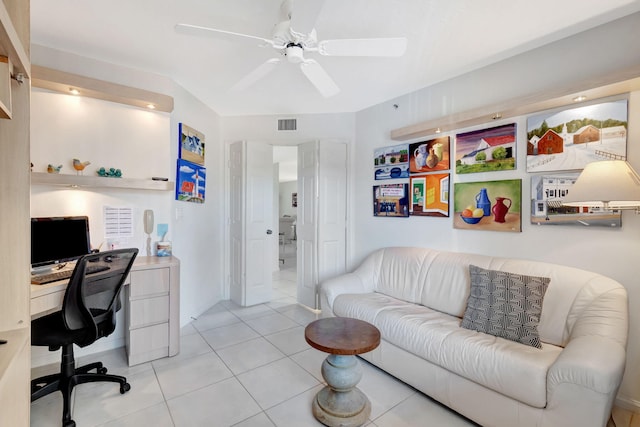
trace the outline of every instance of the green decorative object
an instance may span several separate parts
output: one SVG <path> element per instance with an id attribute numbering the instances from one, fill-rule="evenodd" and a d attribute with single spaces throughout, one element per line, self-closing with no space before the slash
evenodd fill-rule
<path id="1" fill-rule="evenodd" d="M 96 172 L 99 176 L 106 177 L 122 178 L 122 171 L 119 169 L 114 168 L 110 168 L 108 169 L 104 167 L 100 167 Z"/>
<path id="2" fill-rule="evenodd" d="M 48 164 L 47 168 L 47 172 L 49 173 L 58 174 L 60 171 L 63 165 L 55 166 L 51 164 Z"/>

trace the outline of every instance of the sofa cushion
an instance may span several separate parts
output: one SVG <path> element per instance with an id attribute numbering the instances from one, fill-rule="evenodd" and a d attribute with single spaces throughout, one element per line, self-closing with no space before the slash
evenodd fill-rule
<path id="1" fill-rule="evenodd" d="M 547 390 L 547 371 L 561 352 L 562 348 L 544 343 L 541 350 L 497 337 L 461 328 L 459 318 L 416 304 L 409 303 L 378 293 L 366 294 L 342 294 L 335 299 L 333 309 L 335 315 L 356 318 L 373 324 L 380 330 L 382 339 L 419 357 L 479 384 L 529 405 L 540 408 L 546 406 Z M 522 386 L 522 378 L 527 378 L 527 387 Z"/>
<path id="2" fill-rule="evenodd" d="M 471 289 L 461 327 L 492 335 L 535 347 L 541 348 L 538 330 L 543 300 L 550 278 L 545 278 L 485 269 L 469 264 L 469 269 L 471 280 Z"/>

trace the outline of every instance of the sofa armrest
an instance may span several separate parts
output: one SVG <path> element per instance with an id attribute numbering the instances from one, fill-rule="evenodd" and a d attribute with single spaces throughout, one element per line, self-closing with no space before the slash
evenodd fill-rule
<path id="1" fill-rule="evenodd" d="M 625 368 L 626 352 L 625 348 L 616 341 L 600 336 L 582 336 L 572 339 L 560 354 L 555 363 L 551 366 L 547 375 L 547 385 L 548 401 L 552 401 L 556 387 L 564 383 L 569 383 L 592 390 L 599 393 L 608 394 L 615 394 L 619 386 Z"/>
<path id="2" fill-rule="evenodd" d="M 329 279 L 321 283 L 320 288 L 320 293 L 321 309 L 324 315 L 333 315 L 332 312 L 333 303 L 336 297 L 342 294 L 367 293 L 372 291 L 372 284 L 366 285 L 360 276 L 354 273 L 348 273 Z"/>

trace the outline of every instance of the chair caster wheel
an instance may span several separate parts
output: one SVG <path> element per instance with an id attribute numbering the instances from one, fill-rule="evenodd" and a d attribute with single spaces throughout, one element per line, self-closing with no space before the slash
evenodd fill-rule
<path id="1" fill-rule="evenodd" d="M 125 383 L 121 385 L 120 389 L 120 393 L 123 394 L 130 390 L 131 388 L 130 384 L 129 383 Z"/>
<path id="2" fill-rule="evenodd" d="M 108 371 L 106 367 L 101 367 L 103 368 L 98 368 L 97 371 L 98 374 L 106 374 L 107 372 Z"/>
<path id="3" fill-rule="evenodd" d="M 71 420 L 70 420 L 66 422 L 64 422 L 64 427 L 76 427 L 76 425 L 75 421 Z"/>

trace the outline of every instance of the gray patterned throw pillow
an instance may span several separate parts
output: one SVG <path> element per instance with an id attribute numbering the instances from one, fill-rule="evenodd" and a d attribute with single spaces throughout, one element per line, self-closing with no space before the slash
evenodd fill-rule
<path id="1" fill-rule="evenodd" d="M 544 295 L 550 281 L 549 278 L 530 276 L 499 271 L 484 269 L 470 264 L 471 288 L 461 327 L 493 335 L 538 348 L 541 346 L 537 327 L 540 319 Z"/>

